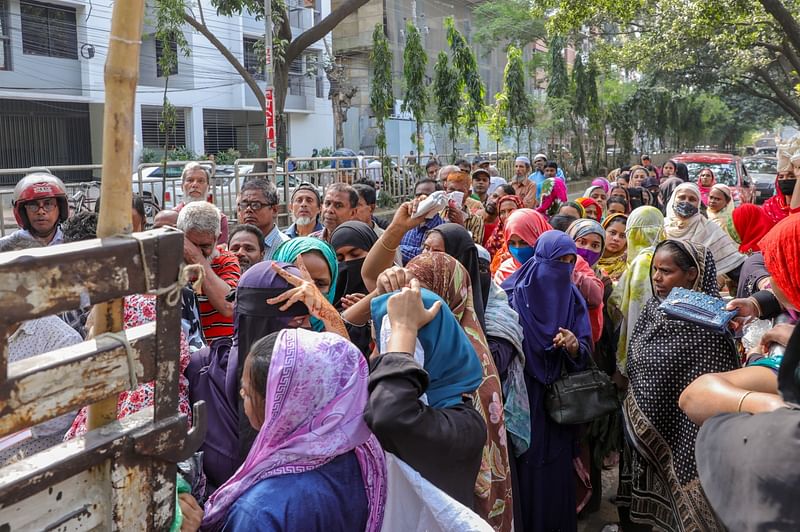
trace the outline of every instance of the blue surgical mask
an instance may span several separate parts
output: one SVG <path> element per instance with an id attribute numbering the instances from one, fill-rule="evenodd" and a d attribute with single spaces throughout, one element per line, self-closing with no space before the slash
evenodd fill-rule
<path id="1" fill-rule="evenodd" d="M 534 248 L 530 246 L 520 247 L 516 247 L 510 246 L 508 247 L 510 254 L 521 264 L 523 264 L 533 257 L 534 253 Z"/>

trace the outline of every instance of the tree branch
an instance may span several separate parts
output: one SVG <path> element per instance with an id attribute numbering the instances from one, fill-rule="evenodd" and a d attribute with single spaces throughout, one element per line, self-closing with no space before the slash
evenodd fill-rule
<path id="1" fill-rule="evenodd" d="M 777 105 L 789 114 L 800 125 L 800 109 L 794 103 L 794 102 L 782 100 L 776 96 L 765 93 L 743 83 L 739 82 L 734 82 L 733 86 L 734 86 L 753 96 L 769 101 Z M 746 76 L 745 79 L 756 82 L 760 82 L 761 81 Z"/>
<path id="2" fill-rule="evenodd" d="M 285 57 L 286 64 L 289 64 L 312 44 L 318 41 L 335 28 L 342 20 L 368 2 L 370 0 L 345 0 L 337 8 L 333 10 L 323 19 L 317 24 L 307 30 L 291 41 L 286 50 Z"/>
<path id="3" fill-rule="evenodd" d="M 232 65 L 255 95 L 262 109 L 266 110 L 266 101 L 264 93 L 257 83 L 255 79 L 234 54 L 203 24 L 187 13 L 183 13 L 183 20 L 190 25 L 207 39 L 223 56 Z"/>
<path id="4" fill-rule="evenodd" d="M 795 19 L 789 9 L 788 10 L 781 0 L 759 0 L 764 10 L 772 16 L 784 31 L 789 41 L 796 50 L 800 50 L 800 26 Z"/>

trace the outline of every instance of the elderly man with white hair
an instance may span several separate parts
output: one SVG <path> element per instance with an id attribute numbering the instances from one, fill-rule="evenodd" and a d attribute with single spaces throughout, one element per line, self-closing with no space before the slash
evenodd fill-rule
<path id="1" fill-rule="evenodd" d="M 220 211 L 212 204 L 202 201 L 188 203 L 179 213 L 177 227 L 184 232 L 184 259 L 187 264 L 199 264 L 203 269 L 202 294 L 197 294 L 204 336 L 210 346 L 216 338 L 233 336 L 233 303 L 227 300 L 227 296 L 236 289 L 240 275 L 240 267 L 236 255 L 216 244 L 220 236 Z"/>
<path id="2" fill-rule="evenodd" d="M 183 169 L 181 177 L 181 187 L 183 194 L 183 200 L 174 209 L 179 212 L 189 203 L 200 201 L 205 202 L 209 199 L 210 182 L 211 176 L 209 166 L 193 161 L 187 164 Z M 217 243 L 221 245 L 226 245 L 228 237 L 228 217 L 223 213 L 220 214 L 220 236 Z"/>

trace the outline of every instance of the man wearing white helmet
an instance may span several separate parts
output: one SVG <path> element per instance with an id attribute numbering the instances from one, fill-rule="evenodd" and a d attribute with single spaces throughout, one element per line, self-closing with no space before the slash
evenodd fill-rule
<path id="1" fill-rule="evenodd" d="M 19 237 L 35 240 L 45 246 L 63 244 L 63 234 L 59 224 L 69 217 L 69 209 L 65 187 L 62 181 L 57 177 L 45 172 L 37 172 L 28 175 L 18 182 L 14 190 L 12 201 L 13 212 L 17 223 L 20 229 L 10 235 L 0 239 L 0 246 L 15 237 Z"/>

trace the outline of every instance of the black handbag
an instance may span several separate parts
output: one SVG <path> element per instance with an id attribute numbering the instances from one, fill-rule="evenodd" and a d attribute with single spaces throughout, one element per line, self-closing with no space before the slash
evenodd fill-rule
<path id="1" fill-rule="evenodd" d="M 606 373 L 598 369 L 592 357 L 590 356 L 587 370 L 569 374 L 566 370 L 566 365 L 562 364 L 561 377 L 546 387 L 545 400 L 545 408 L 550 417 L 559 424 L 581 424 L 589 422 L 596 418 L 606 415 L 620 408 L 620 403 L 617 388 Z"/>

